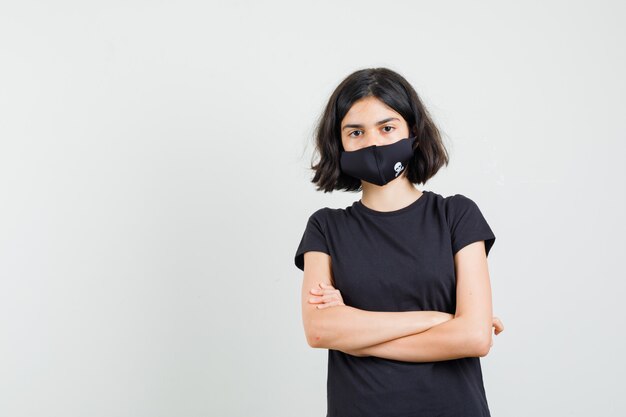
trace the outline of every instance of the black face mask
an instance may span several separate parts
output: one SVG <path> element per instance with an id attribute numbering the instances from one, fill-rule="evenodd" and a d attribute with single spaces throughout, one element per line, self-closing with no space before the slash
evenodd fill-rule
<path id="1" fill-rule="evenodd" d="M 340 166 L 342 171 L 346 174 L 359 179 L 382 186 L 397 178 L 405 169 L 407 164 L 414 155 L 412 147 L 417 137 L 410 137 L 400 140 L 392 144 L 380 146 L 373 145 L 354 151 L 342 151 L 340 158 Z"/>

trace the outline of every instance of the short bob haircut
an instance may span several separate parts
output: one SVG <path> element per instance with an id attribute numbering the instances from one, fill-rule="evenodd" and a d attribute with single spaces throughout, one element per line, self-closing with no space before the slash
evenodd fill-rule
<path id="1" fill-rule="evenodd" d="M 341 122 L 354 103 L 361 99 L 372 96 L 379 99 L 402 116 L 408 124 L 410 136 L 415 136 L 414 157 L 408 162 L 405 175 L 412 184 L 424 183 L 435 175 L 443 165 L 448 165 L 449 158 L 448 153 L 443 144 L 440 133 L 413 87 L 399 74 L 389 69 L 380 67 L 357 70 L 344 79 L 336 88 L 329 100 L 324 111 L 319 118 L 315 130 L 315 151 L 320 157 L 319 162 L 310 164 L 315 173 L 312 182 L 317 185 L 317 191 L 331 192 L 335 190 L 358 191 L 362 189 L 360 180 L 342 172 L 340 168 L 340 157 L 343 150 L 340 126 Z"/>

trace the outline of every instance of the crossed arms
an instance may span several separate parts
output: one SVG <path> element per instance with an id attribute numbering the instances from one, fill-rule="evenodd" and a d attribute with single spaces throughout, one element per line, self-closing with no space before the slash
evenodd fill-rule
<path id="1" fill-rule="evenodd" d="M 302 317 L 308 344 L 313 347 L 339 350 L 355 356 L 374 356 L 398 360 L 416 362 L 437 361 L 488 355 L 492 342 L 491 329 L 495 326 L 495 335 L 503 330 L 502 322 L 492 316 L 492 303 L 488 269 L 483 240 L 468 245 L 457 252 L 454 259 L 457 279 L 457 307 L 454 315 L 437 311 L 376 312 L 358 309 L 344 304 L 339 291 L 332 286 L 331 260 L 329 254 L 313 251 L 305 253 L 305 267 L 302 291 Z"/>

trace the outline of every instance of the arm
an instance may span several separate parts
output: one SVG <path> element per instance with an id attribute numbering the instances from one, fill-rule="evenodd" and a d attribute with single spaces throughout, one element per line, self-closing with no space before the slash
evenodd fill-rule
<path id="1" fill-rule="evenodd" d="M 457 309 L 453 319 L 435 326 L 421 333 L 402 337 L 389 341 L 348 352 L 360 356 L 374 356 L 405 361 L 420 362 L 447 360 L 468 357 L 485 356 L 489 352 L 491 343 L 492 311 L 492 297 L 484 241 L 477 241 L 456 252 L 454 260 L 457 279 Z"/>
<path id="2" fill-rule="evenodd" d="M 312 347 L 347 351 L 354 350 L 381 343 L 401 337 L 425 331 L 436 324 L 433 311 L 380 312 L 363 310 L 343 305 L 326 309 L 313 311 L 307 337 Z"/>
<path id="3" fill-rule="evenodd" d="M 302 290 L 302 318 L 308 344 L 312 347 L 347 351 L 362 348 L 416 333 L 422 332 L 442 321 L 442 312 L 432 311 L 377 312 L 364 310 L 344 305 L 340 305 L 324 309 L 318 309 L 316 305 L 309 302 L 311 288 L 321 288 L 317 283 L 322 282 L 332 285 L 331 259 L 328 254 L 316 251 L 309 251 L 304 254 L 304 276 Z"/>

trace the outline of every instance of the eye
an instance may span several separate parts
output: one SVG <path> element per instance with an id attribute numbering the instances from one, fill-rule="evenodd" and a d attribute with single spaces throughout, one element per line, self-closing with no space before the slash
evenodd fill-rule
<path id="1" fill-rule="evenodd" d="M 352 137 L 357 137 L 352 135 L 354 134 L 353 133 L 357 132 L 361 132 L 360 130 L 357 130 L 350 132 L 351 133 L 347 136 Z"/>
<path id="2" fill-rule="evenodd" d="M 392 129 L 396 129 L 392 126 L 384 126 L 383 129 L 389 128 Z M 392 130 L 388 130 L 385 132 L 389 132 Z"/>

